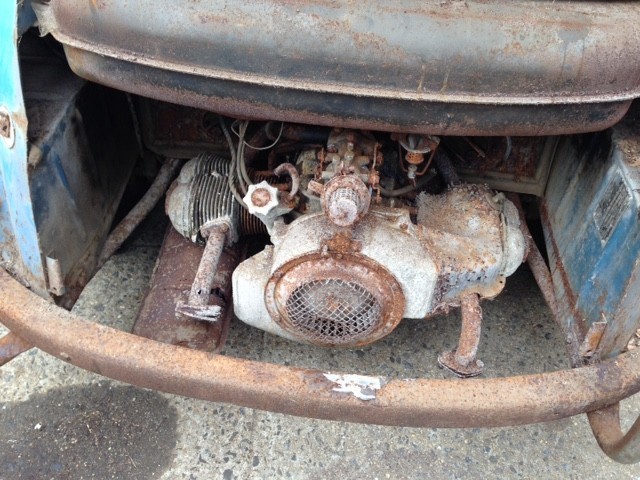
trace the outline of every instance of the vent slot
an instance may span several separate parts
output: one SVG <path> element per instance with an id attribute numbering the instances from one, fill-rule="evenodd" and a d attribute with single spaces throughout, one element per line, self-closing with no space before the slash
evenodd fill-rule
<path id="1" fill-rule="evenodd" d="M 612 235 L 615 228 L 630 204 L 632 197 L 619 173 L 617 173 L 614 178 L 610 180 L 593 214 L 594 219 L 602 244 L 605 245 Z"/>

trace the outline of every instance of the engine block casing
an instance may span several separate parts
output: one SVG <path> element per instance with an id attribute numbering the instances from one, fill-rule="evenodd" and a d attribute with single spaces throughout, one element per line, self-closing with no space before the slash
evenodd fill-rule
<path id="1" fill-rule="evenodd" d="M 333 223 L 322 213 L 305 215 L 286 226 L 282 220 L 276 222 L 272 234 L 272 245 L 240 264 L 233 274 L 234 308 L 237 317 L 250 325 L 290 339 L 325 346 L 357 347 L 376 341 L 392 331 L 402 318 L 424 318 L 449 305 L 459 305 L 460 296 L 473 292 L 485 298 L 497 295 L 504 286 L 504 278 L 512 273 L 524 259 L 524 238 L 518 227 L 517 212 L 511 202 L 482 187 L 457 187 L 444 194 L 423 200 L 417 217 L 425 222 L 413 224 L 408 210 L 376 206 L 358 223 L 350 227 L 342 227 Z M 429 209 L 439 210 L 445 217 L 437 222 L 438 212 Z M 446 214 L 454 210 L 460 213 L 455 217 Z"/>

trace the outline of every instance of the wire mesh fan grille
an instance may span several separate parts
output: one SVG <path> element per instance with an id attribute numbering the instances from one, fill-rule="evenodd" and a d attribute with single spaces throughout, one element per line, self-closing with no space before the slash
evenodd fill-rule
<path id="1" fill-rule="evenodd" d="M 332 202 L 337 202 L 343 200 L 351 202 L 356 206 L 359 211 L 361 208 L 361 203 L 358 197 L 357 192 L 352 189 L 348 188 L 339 188 L 332 194 L 331 199 Z"/>
<path id="2" fill-rule="evenodd" d="M 356 283 L 335 279 L 325 279 L 308 282 L 296 288 L 286 301 L 286 310 L 289 321 L 293 327 L 310 340 L 333 345 L 346 344 L 368 335 L 371 330 L 375 329 L 381 317 L 382 307 L 376 298 L 362 286 Z"/>

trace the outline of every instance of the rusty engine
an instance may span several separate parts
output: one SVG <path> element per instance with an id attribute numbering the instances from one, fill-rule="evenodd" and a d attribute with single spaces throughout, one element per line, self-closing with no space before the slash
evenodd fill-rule
<path id="1" fill-rule="evenodd" d="M 496 297 L 504 287 L 506 277 L 512 274 L 525 258 L 525 239 L 521 230 L 518 210 L 505 196 L 482 185 L 461 183 L 445 152 L 439 150 L 439 137 L 395 134 L 385 143 L 368 132 L 334 129 L 327 136 L 325 144 L 295 150 L 291 163 L 271 153 L 266 170 L 254 171 L 245 160 L 257 157 L 258 149 L 245 156 L 248 122 L 236 122 L 234 131 L 240 140 L 230 162 L 216 155 L 199 155 L 184 166 L 167 198 L 167 211 L 176 230 L 192 240 L 208 243 L 188 304 L 178 306 L 179 312 L 203 320 L 215 320 L 221 310 L 208 302 L 208 286 L 223 244 L 236 242 L 240 236 L 261 231 L 257 218 L 271 241 L 263 249 L 243 262 L 233 272 L 233 304 L 235 315 L 247 324 L 289 339 L 329 347 L 359 347 L 375 341 L 390 333 L 403 318 L 425 318 L 453 307 L 468 305 L 480 314 L 479 299 Z M 441 356 L 440 362 L 462 376 L 479 374 L 483 365 L 474 359 L 478 340 L 473 334 L 468 359 L 461 350 Z M 479 318 L 472 322 L 471 330 L 479 328 Z M 427 187 L 439 193 L 426 193 Z"/>

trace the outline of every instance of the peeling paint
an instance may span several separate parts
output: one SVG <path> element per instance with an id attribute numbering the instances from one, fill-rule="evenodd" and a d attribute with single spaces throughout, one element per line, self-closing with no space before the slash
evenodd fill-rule
<path id="1" fill-rule="evenodd" d="M 385 382 L 383 378 L 351 374 L 339 374 L 323 373 L 324 377 L 338 386 L 331 389 L 336 392 L 345 393 L 350 393 L 361 400 L 374 400 L 376 397 L 376 391 L 382 388 Z"/>

